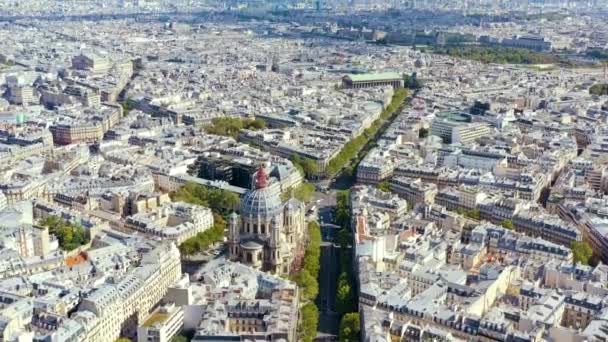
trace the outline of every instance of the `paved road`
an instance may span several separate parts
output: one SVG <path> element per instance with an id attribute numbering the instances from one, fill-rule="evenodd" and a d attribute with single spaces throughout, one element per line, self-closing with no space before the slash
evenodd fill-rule
<path id="1" fill-rule="evenodd" d="M 401 113 L 410 97 L 396 111 L 390 119 L 385 121 L 374 137 L 367 142 L 358 153 L 340 173 L 332 179 L 323 181 L 318 184 L 320 188 L 330 188 L 324 192 L 315 192 L 312 205 L 316 206 L 319 221 L 322 225 L 323 236 L 326 241 L 331 241 L 336 235 L 336 230 L 340 228 L 333 225 L 335 218 L 336 194 L 338 190 L 349 189 L 353 184 L 355 175 L 347 174 L 349 168 L 356 168 L 359 161 L 363 159 L 379 138 Z M 325 335 L 328 340 L 334 340 L 339 330 L 340 315 L 333 311 L 335 304 L 335 290 L 337 286 L 337 280 L 340 269 L 339 253 L 333 243 L 324 243 L 321 258 L 321 270 L 319 278 L 319 295 L 316 300 L 320 313 L 320 319 L 318 332 Z"/>
<path id="2" fill-rule="evenodd" d="M 336 195 L 334 189 L 325 193 L 319 192 L 315 192 L 313 196 L 313 200 L 312 205 L 316 206 L 319 219 L 320 224 L 329 223 L 333 222 L 334 216 L 333 214 L 336 203 Z"/>

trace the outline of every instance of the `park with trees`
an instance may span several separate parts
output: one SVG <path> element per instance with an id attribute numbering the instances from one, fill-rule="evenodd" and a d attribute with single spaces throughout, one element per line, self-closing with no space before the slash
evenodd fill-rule
<path id="1" fill-rule="evenodd" d="M 214 211 L 224 215 L 237 209 L 240 203 L 239 195 L 226 190 L 207 187 L 193 182 L 189 182 L 172 194 L 173 201 L 180 201 L 208 207 Z"/>
<path id="2" fill-rule="evenodd" d="M 55 236 L 58 240 L 60 249 L 67 251 L 71 251 L 88 243 L 89 239 L 84 229 L 81 225 L 72 223 L 63 219 L 58 216 L 48 216 L 40 221 L 39 225 L 49 229 L 49 233 Z"/>
<path id="3" fill-rule="evenodd" d="M 512 64 L 558 64 L 567 63 L 558 56 L 549 53 L 537 52 L 528 49 L 493 46 L 462 46 L 458 47 L 446 47 L 442 48 L 438 47 L 434 49 L 434 53 L 444 54 L 453 57 L 479 61 L 483 63 Z"/>
<path id="4" fill-rule="evenodd" d="M 211 134 L 234 137 L 232 138 L 236 139 L 240 131 L 244 129 L 257 130 L 265 129 L 267 126 L 265 121 L 259 118 L 253 119 L 247 119 L 236 117 L 219 117 L 213 119 L 210 125 L 204 127 L 205 132 Z"/>

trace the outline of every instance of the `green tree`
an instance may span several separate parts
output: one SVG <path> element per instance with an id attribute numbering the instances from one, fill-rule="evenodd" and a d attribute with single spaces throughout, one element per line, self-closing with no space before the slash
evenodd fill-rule
<path id="1" fill-rule="evenodd" d="M 563 60 L 558 56 L 553 54 L 524 49 L 504 47 L 470 46 L 464 47 L 457 47 L 435 48 L 435 53 L 444 54 L 454 57 L 479 61 L 484 63 L 515 64 L 550 64 L 567 63 L 567 61 Z"/>
<path id="2" fill-rule="evenodd" d="M 462 215 L 475 220 L 480 220 L 481 218 L 481 214 L 479 209 L 463 210 L 465 209 L 457 209 L 456 212 Z"/>
<path id="3" fill-rule="evenodd" d="M 225 214 L 233 211 L 238 208 L 240 201 L 238 194 L 222 189 L 213 189 L 192 182 L 188 182 L 172 195 L 174 201 L 181 201 L 189 203 L 208 207 L 214 210 Z"/>
<path id="4" fill-rule="evenodd" d="M 294 154 L 291 158 L 292 163 L 303 173 L 306 177 L 311 178 L 316 176 L 318 172 L 318 165 L 316 161 L 310 158 L 306 157 L 302 157 L 296 154 Z"/>
<path id="5" fill-rule="evenodd" d="M 318 294 L 319 289 L 318 280 L 318 276 L 320 269 L 320 254 L 321 236 L 320 227 L 317 222 L 311 221 L 308 225 L 308 242 L 305 251 L 302 270 L 293 276 L 292 278 L 299 286 L 301 295 L 304 300 L 311 301 L 315 299 Z"/>
<path id="6" fill-rule="evenodd" d="M 128 338 L 122 337 L 120 338 L 119 338 L 114 342 L 132 342 L 132 340 Z"/>
<path id="7" fill-rule="evenodd" d="M 300 292 L 304 300 L 314 300 L 318 294 L 318 282 L 317 278 L 310 273 L 307 269 L 304 269 L 298 273 L 295 278 L 296 282 L 300 288 Z"/>
<path id="8" fill-rule="evenodd" d="M 360 329 L 360 320 L 359 313 L 354 312 L 343 315 L 340 323 L 339 334 L 339 342 L 352 342 L 359 341 Z"/>
<path id="9" fill-rule="evenodd" d="M 257 130 L 261 130 L 266 128 L 267 126 L 266 122 L 262 118 L 257 118 L 253 120 L 244 119 L 236 117 L 217 117 L 219 118 L 214 118 L 210 124 L 204 127 L 205 132 L 212 134 L 219 135 L 228 136 L 232 137 L 236 139 L 240 131 L 244 129 Z"/>
<path id="10" fill-rule="evenodd" d="M 327 173 L 331 175 L 334 175 L 341 171 L 351 160 L 355 159 L 361 150 L 378 132 L 382 126 L 383 123 L 389 119 L 395 114 L 399 107 L 405 100 L 407 96 L 407 89 L 397 89 L 394 94 L 390 103 L 382 113 L 378 119 L 372 123 L 372 125 L 361 134 L 354 138 L 343 146 L 339 153 L 335 157 L 331 159 L 326 169 Z"/>
<path id="11" fill-rule="evenodd" d="M 319 313 L 318 309 L 314 303 L 310 302 L 302 307 L 301 311 L 300 330 L 300 340 L 306 342 L 312 342 L 317 334 L 317 330 L 319 318 Z"/>
<path id="12" fill-rule="evenodd" d="M 335 215 L 335 220 L 338 225 L 344 228 L 350 229 L 351 223 L 350 207 L 349 198 L 350 194 L 348 190 L 346 190 L 337 192 L 337 199 Z"/>
<path id="13" fill-rule="evenodd" d="M 349 312 L 352 312 L 355 308 L 355 302 L 354 294 L 349 277 L 348 273 L 344 270 L 340 275 L 338 281 L 336 296 L 336 311 L 343 315 Z"/>
<path id="14" fill-rule="evenodd" d="M 294 189 L 289 190 L 283 193 L 282 196 L 283 200 L 289 199 L 291 195 L 295 198 L 302 202 L 311 202 L 315 189 L 314 185 L 307 182 L 304 182 Z"/>
<path id="15" fill-rule="evenodd" d="M 210 190 L 208 193 L 208 203 L 210 203 L 210 207 L 213 209 L 229 211 L 229 212 L 238 209 L 240 202 L 239 196 L 232 192 L 226 190 L 220 189 L 222 190 Z"/>
<path id="16" fill-rule="evenodd" d="M 256 118 L 256 119 L 248 121 L 244 123 L 244 127 L 251 130 L 261 130 L 266 128 L 267 126 L 266 122 L 262 119 L 260 118 Z"/>
<path id="17" fill-rule="evenodd" d="M 309 247 L 306 251 L 304 258 L 304 270 L 308 271 L 310 275 L 318 275 L 320 270 L 319 256 L 317 252 L 315 251 L 320 250 L 315 247 Z"/>
<path id="18" fill-rule="evenodd" d="M 345 249 L 349 247 L 347 246 L 350 246 L 352 242 L 352 235 L 350 229 L 347 228 L 343 228 L 338 231 L 338 235 L 337 237 L 338 243 L 340 246 L 340 248 Z"/>
<path id="19" fill-rule="evenodd" d="M 188 342 L 190 341 L 186 336 L 180 335 L 175 335 L 171 340 L 171 342 Z"/>
<path id="20" fill-rule="evenodd" d="M 123 109 L 123 115 L 126 116 L 129 114 L 132 109 L 132 106 L 129 99 L 125 99 L 121 104 L 121 105 Z"/>
<path id="21" fill-rule="evenodd" d="M 388 180 L 386 180 L 377 184 L 377 188 L 385 192 L 390 192 L 390 184 Z"/>
<path id="22" fill-rule="evenodd" d="M 212 120 L 212 124 L 205 127 L 205 131 L 210 134 L 228 136 L 232 137 L 236 139 L 239 133 L 244 127 L 243 121 L 239 118 L 229 117 L 219 117 Z"/>
<path id="23" fill-rule="evenodd" d="M 424 138 L 428 137 L 428 133 L 429 133 L 428 129 L 427 129 L 423 127 L 419 129 L 419 133 L 418 135 L 420 139 L 424 139 Z"/>
<path id="24" fill-rule="evenodd" d="M 480 220 L 481 218 L 481 214 L 479 209 L 472 209 L 468 211 L 467 212 L 467 216 L 471 218 L 476 220 Z"/>
<path id="25" fill-rule="evenodd" d="M 222 241 L 225 235 L 226 223 L 222 216 L 218 213 L 214 213 L 214 225 L 210 228 L 186 240 L 179 245 L 180 254 L 188 256 L 206 251 L 212 244 Z"/>
<path id="26" fill-rule="evenodd" d="M 608 84 L 594 84 L 594 85 L 590 87 L 589 92 L 592 95 L 602 96 L 603 95 L 608 95 Z"/>
<path id="27" fill-rule="evenodd" d="M 576 241 L 571 243 L 571 248 L 573 255 L 573 259 L 574 263 L 579 263 L 583 264 L 588 265 L 590 260 L 593 255 L 593 251 L 591 247 L 587 242 L 582 241 L 580 242 Z"/>
<path id="28" fill-rule="evenodd" d="M 305 173 L 307 176 L 311 177 L 317 174 L 318 172 L 318 166 L 317 162 L 312 159 L 308 158 L 303 158 L 302 161 L 302 166 Z"/>
<path id="29" fill-rule="evenodd" d="M 70 251 L 88 243 L 89 239 L 86 235 L 85 229 L 81 225 L 72 223 L 64 220 L 62 218 L 52 215 L 54 216 L 49 216 L 39 221 L 39 225 L 49 229 L 49 233 L 57 237 L 61 250 Z"/>
<path id="30" fill-rule="evenodd" d="M 512 221 L 507 219 L 503 219 L 500 224 L 503 228 L 507 229 L 512 230 L 514 229 L 514 225 Z"/>
<path id="31" fill-rule="evenodd" d="M 294 281 L 298 284 L 302 298 L 307 302 L 301 309 L 300 315 L 299 336 L 301 341 L 313 341 L 316 335 L 319 316 L 318 309 L 314 303 L 314 299 L 317 297 L 319 288 L 318 282 L 320 250 L 321 238 L 320 225 L 313 221 L 308 223 L 308 233 L 309 237 L 305 252 L 303 269 L 293 277 Z"/>

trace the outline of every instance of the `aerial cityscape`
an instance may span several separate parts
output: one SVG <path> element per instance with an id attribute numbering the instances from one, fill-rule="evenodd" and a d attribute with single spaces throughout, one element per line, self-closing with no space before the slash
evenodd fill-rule
<path id="1" fill-rule="evenodd" d="M 608 341 L 608 0 L 0 0 L 0 342 L 109 342 L 262 341 L 421 342 L 425 341 L 583 342 Z"/>

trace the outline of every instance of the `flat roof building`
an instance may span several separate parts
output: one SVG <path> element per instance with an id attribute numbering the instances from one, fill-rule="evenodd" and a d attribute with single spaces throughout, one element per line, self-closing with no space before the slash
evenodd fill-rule
<path id="1" fill-rule="evenodd" d="M 446 143 L 462 143 L 464 144 L 472 142 L 479 138 L 490 135 L 491 131 L 489 126 L 484 123 L 480 123 L 472 122 L 472 118 L 469 114 L 456 112 L 444 112 L 436 115 L 431 124 L 431 134 L 440 137 Z"/>
<path id="2" fill-rule="evenodd" d="M 158 308 L 151 313 L 144 323 L 139 326 L 137 330 L 138 342 L 168 342 L 181 331 L 184 320 L 184 313 L 181 307 L 178 307 L 173 304 L 168 304 Z"/>

